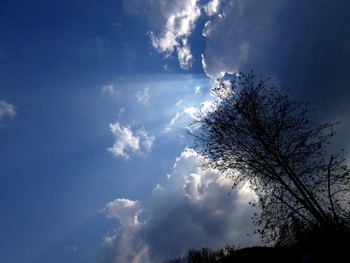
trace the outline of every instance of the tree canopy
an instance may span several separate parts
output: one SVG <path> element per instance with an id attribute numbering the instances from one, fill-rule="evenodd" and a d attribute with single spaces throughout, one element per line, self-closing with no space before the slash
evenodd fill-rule
<path id="1" fill-rule="evenodd" d="M 328 123 L 320 124 L 312 117 L 307 103 L 293 100 L 289 98 L 286 88 L 270 84 L 270 79 L 257 78 L 252 74 L 238 74 L 232 81 L 218 81 L 218 85 L 213 90 L 218 97 L 209 111 L 200 111 L 197 119 L 193 124 L 196 128 L 193 133 L 194 139 L 194 149 L 205 157 L 209 166 L 232 178 L 232 184 L 234 188 L 245 183 L 249 185 L 259 198 L 252 204 L 260 206 L 262 212 L 256 216 L 254 220 L 263 239 L 268 242 L 289 242 L 296 239 L 296 235 L 306 229 L 316 228 L 327 229 L 337 229 L 343 227 L 350 227 L 350 218 L 347 200 L 350 192 L 350 182 L 349 169 L 345 162 L 342 151 L 336 154 L 328 154 L 327 147 L 331 138 L 335 135 L 334 126 L 338 123 Z"/>

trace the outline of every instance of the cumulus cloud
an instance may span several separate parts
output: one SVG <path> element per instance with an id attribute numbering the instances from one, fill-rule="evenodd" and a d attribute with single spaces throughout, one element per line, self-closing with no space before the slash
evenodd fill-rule
<path id="1" fill-rule="evenodd" d="M 133 225 L 138 223 L 138 220 L 137 215 L 142 212 L 140 202 L 136 201 L 132 201 L 127 199 L 116 199 L 106 205 L 102 212 L 106 213 L 108 218 L 114 218 L 118 219 L 121 223 L 123 225 Z"/>
<path id="2" fill-rule="evenodd" d="M 149 98 L 150 100 L 149 87 L 144 87 L 146 88 L 142 91 L 140 91 L 136 92 L 135 96 L 137 101 L 140 103 L 145 104 L 145 105 L 148 104 Z"/>
<path id="3" fill-rule="evenodd" d="M 117 218 L 122 225 L 117 229 L 116 228 L 114 235 L 105 237 L 104 243 L 108 250 L 108 253 L 103 262 L 127 262 L 136 263 L 148 261 L 147 253 L 148 251 L 147 245 L 138 234 L 142 228 L 142 224 L 138 220 L 138 215 L 142 212 L 140 202 L 127 199 L 116 199 L 106 205 L 102 212 L 106 213 L 109 218 Z"/>
<path id="4" fill-rule="evenodd" d="M 231 183 L 228 179 L 219 177 L 216 171 L 208 169 L 203 169 L 200 156 L 192 150 L 186 149 L 176 160 L 171 174 L 167 175 L 167 181 L 166 186 L 156 185 L 150 198 L 143 202 L 126 199 L 117 199 L 107 204 L 103 210 L 109 218 L 117 218 L 120 224 L 111 235 L 105 237 L 107 252 L 104 263 L 117 262 L 160 262 L 178 256 L 190 248 L 198 248 L 205 246 L 216 248 L 228 242 L 238 245 L 245 246 L 259 244 L 258 240 L 251 236 L 247 238 L 246 234 L 251 233 L 252 225 L 250 218 L 253 212 L 247 203 L 254 196 L 247 189 L 236 194 L 228 196 Z M 143 212 L 148 212 L 147 220 L 139 220 L 140 216 Z"/>
<path id="5" fill-rule="evenodd" d="M 126 159 L 130 159 L 130 153 L 134 152 L 135 153 L 137 152 L 142 153 L 149 152 L 151 149 L 155 140 L 155 136 L 149 135 L 147 131 L 143 127 L 138 129 L 134 132 L 130 126 L 124 126 L 117 122 L 113 124 L 110 124 L 110 128 L 115 138 L 115 141 L 112 147 L 107 150 L 117 157 L 122 157 Z"/>
<path id="6" fill-rule="evenodd" d="M 3 100 L 0 100 L 0 120 L 6 116 L 12 118 L 16 116 L 17 112 L 16 107 L 14 105 L 7 102 Z"/>

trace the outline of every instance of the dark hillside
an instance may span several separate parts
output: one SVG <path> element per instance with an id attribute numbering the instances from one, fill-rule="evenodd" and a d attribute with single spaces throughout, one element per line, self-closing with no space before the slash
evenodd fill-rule
<path id="1" fill-rule="evenodd" d="M 233 246 L 227 246 L 216 251 L 213 251 L 208 248 L 203 248 L 200 250 L 189 250 L 186 255 L 177 259 L 166 261 L 166 263 L 251 263 L 263 262 L 276 263 L 307 263 L 330 262 L 334 263 L 339 262 L 346 262 L 349 257 L 350 239 L 350 234 L 349 230 L 344 229 L 344 231 L 328 232 L 322 231 L 318 231 L 307 234 L 297 243 L 292 246 L 286 247 L 279 246 L 273 247 L 250 247 L 237 249 Z"/>

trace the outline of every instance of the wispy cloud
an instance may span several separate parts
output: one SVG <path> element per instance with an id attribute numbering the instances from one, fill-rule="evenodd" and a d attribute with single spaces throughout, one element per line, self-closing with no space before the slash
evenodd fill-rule
<path id="1" fill-rule="evenodd" d="M 213 105 L 213 101 L 207 100 L 203 102 L 202 101 L 200 109 L 199 107 L 193 106 L 184 107 L 183 110 L 177 112 L 175 115 L 166 126 L 164 130 L 165 133 L 178 129 L 186 129 L 191 131 L 191 130 L 197 128 L 194 126 L 189 125 L 198 117 L 199 110 L 203 113 L 207 113 L 211 110 Z M 199 93 L 200 91 L 199 85 L 195 87 L 195 93 Z M 176 103 L 176 106 L 180 106 L 183 102 L 183 100 L 181 100 Z"/>
<path id="2" fill-rule="evenodd" d="M 125 107 L 121 107 L 118 112 L 118 116 L 120 117 L 127 111 Z"/>
<path id="3" fill-rule="evenodd" d="M 189 128 L 189 124 L 195 119 L 197 111 L 197 108 L 193 107 L 185 107 L 181 112 L 177 112 L 175 116 L 173 117 L 169 123 L 165 128 L 164 132 L 169 132 L 175 129 L 184 128 L 188 129 Z"/>
<path id="4" fill-rule="evenodd" d="M 17 112 L 17 110 L 15 106 L 14 105 L 7 102 L 3 100 L 0 100 L 0 120 L 6 117 L 8 117 L 12 118 L 16 116 Z"/>
<path id="5" fill-rule="evenodd" d="M 112 147 L 107 150 L 117 157 L 121 157 L 125 159 L 130 159 L 130 154 L 137 152 L 143 154 L 149 152 L 151 149 L 155 140 L 155 136 L 149 135 L 147 131 L 142 127 L 133 132 L 131 126 L 124 126 L 117 122 L 113 124 L 110 124 L 110 128 L 115 138 L 115 141 Z"/>
<path id="6" fill-rule="evenodd" d="M 105 237 L 105 244 L 108 252 L 105 258 L 105 263 L 116 262 L 162 262 L 167 259 L 178 256 L 189 248 L 198 248 L 205 245 L 215 248 L 225 244 L 225 241 L 243 245 L 252 244 L 259 244 L 258 240 L 251 237 L 247 238 L 246 234 L 251 231 L 252 225 L 250 219 L 252 211 L 247 202 L 254 197 L 248 189 L 243 189 L 236 195 L 227 196 L 231 182 L 227 179 L 219 177 L 216 171 L 209 169 L 203 169 L 200 158 L 195 151 L 186 149 L 176 160 L 171 174 L 167 176 L 167 183 L 164 187 L 157 183 L 150 199 L 144 202 L 126 199 L 117 199 L 107 204 L 103 210 L 109 218 L 116 218 L 121 224 L 112 235 Z M 149 213 L 147 219 L 142 221 L 140 217 L 145 212 Z"/>
<path id="7" fill-rule="evenodd" d="M 118 91 L 115 85 L 109 84 L 111 85 L 106 85 L 101 88 L 103 94 L 107 94 L 114 98 L 119 98 L 120 94 L 120 91 Z"/>
<path id="8" fill-rule="evenodd" d="M 78 247 L 76 246 L 72 246 L 66 245 L 65 247 L 65 251 L 69 253 L 73 253 L 77 251 L 78 249 Z"/>
<path id="9" fill-rule="evenodd" d="M 145 149 L 145 150 L 149 152 L 152 148 L 155 140 L 155 136 L 153 135 L 149 135 L 147 131 L 146 131 L 144 127 L 142 127 L 136 131 L 136 134 L 140 140 L 141 143 Z"/>
<path id="10" fill-rule="evenodd" d="M 144 87 L 146 88 L 142 91 L 140 91 L 136 92 L 135 96 L 137 101 L 140 103 L 145 104 L 145 105 L 148 104 L 148 103 L 150 99 L 149 87 Z"/>
<path id="11" fill-rule="evenodd" d="M 177 49 L 178 57 L 181 69 L 188 69 L 192 67 L 193 56 L 191 53 L 190 47 L 186 38 L 183 38 L 181 42 L 182 42 L 182 45 L 178 46 Z"/>

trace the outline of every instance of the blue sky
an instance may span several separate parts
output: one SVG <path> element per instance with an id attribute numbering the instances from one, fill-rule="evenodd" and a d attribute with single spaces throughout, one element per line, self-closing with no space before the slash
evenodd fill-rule
<path id="1" fill-rule="evenodd" d="M 186 131 L 199 105 L 207 105 L 213 98 L 209 93 L 216 80 L 228 73 L 254 71 L 265 76 L 271 76 L 276 83 L 287 85 L 293 97 L 309 101 L 317 114 L 320 121 L 341 121 L 333 149 L 344 148 L 347 156 L 350 148 L 349 132 L 350 20 L 350 4 L 347 0 L 324 1 L 302 1 L 280 0 L 265 1 L 213 0 L 142 1 L 134 0 L 37 1 L 5 0 L 0 5 L 0 209 L 0 257 L 3 262 L 104 262 L 159 262 L 179 255 L 189 248 L 199 248 L 205 245 L 214 248 L 229 243 L 244 246 L 260 244 L 258 237 L 245 235 L 252 232 L 251 209 L 247 203 L 253 195 L 246 190 L 228 195 L 231 183 L 223 178 L 218 180 L 215 171 L 201 169 L 200 157 L 186 147 L 193 141 Z"/>

